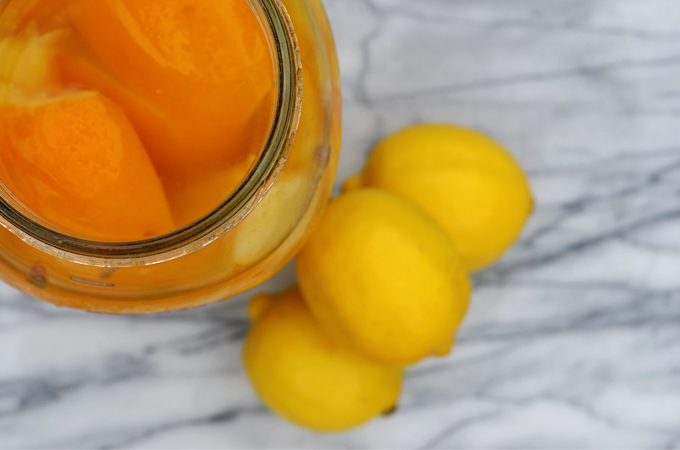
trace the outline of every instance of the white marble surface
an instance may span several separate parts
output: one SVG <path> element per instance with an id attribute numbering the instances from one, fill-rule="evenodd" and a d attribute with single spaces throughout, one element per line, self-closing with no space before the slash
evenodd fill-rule
<path id="1" fill-rule="evenodd" d="M 472 307 L 451 357 L 429 361 L 408 371 L 399 412 L 348 434 L 316 435 L 281 421 L 261 407 L 243 375 L 239 354 L 247 323 L 244 308 L 246 296 L 198 310 L 155 316 L 113 317 L 60 309 L 28 298 L 3 285 L 0 289 L 0 447 L 7 448 L 331 448 L 412 447 L 435 448 L 605 448 L 609 447 L 680 448 L 680 0 L 326 0 L 337 38 L 344 86 L 344 143 L 339 180 L 356 171 L 373 143 L 383 134 L 417 121 L 449 121 L 478 128 L 507 144 L 530 174 L 538 206 L 520 242 L 498 265 L 476 276 Z M 294 276 L 289 268 L 265 285 L 268 289 L 288 285 Z"/>

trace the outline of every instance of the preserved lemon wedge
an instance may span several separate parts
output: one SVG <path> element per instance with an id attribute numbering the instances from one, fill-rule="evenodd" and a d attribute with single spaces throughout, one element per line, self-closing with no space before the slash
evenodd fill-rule
<path id="1" fill-rule="evenodd" d="M 127 111 L 161 177 L 187 177 L 206 168 L 225 167 L 241 160 L 246 152 L 241 144 L 245 129 L 263 98 L 269 98 L 269 111 L 273 105 L 273 71 L 266 41 L 260 30 L 260 25 L 247 2 L 215 0 L 101 0 L 97 1 L 70 1 L 65 11 L 65 20 L 70 23 L 84 45 L 105 70 L 100 72 L 70 70 L 70 80 L 97 88 L 107 80 L 97 80 L 92 76 L 107 72 L 117 79 L 125 89 L 118 89 L 109 95 Z M 164 114 L 140 114 L 136 98 L 141 98 Z M 260 153 L 262 136 L 252 136 L 251 153 Z"/>
<path id="2" fill-rule="evenodd" d="M 137 240 L 171 231 L 173 225 L 169 208 L 157 175 L 141 143 L 121 109 L 101 94 L 93 92 L 78 92 L 40 101 L 23 99 L 18 95 L 11 95 L 7 102 L 0 106 L 0 141 L 2 146 L 0 172 L 3 181 L 16 198 L 36 215 L 70 232 L 92 239 L 119 241 Z"/>

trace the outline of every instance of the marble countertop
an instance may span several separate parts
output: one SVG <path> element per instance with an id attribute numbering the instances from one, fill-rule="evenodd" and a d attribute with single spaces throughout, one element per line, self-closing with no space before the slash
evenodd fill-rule
<path id="1" fill-rule="evenodd" d="M 446 121 L 478 128 L 506 144 L 529 173 L 538 205 L 519 243 L 495 266 L 474 276 L 473 302 L 453 353 L 445 359 L 432 359 L 408 371 L 398 412 L 345 435 L 312 434 L 278 419 L 261 406 L 241 371 L 240 348 L 248 324 L 244 307 L 250 292 L 228 302 L 185 312 L 144 316 L 105 316 L 58 308 L 26 297 L 4 285 L 0 286 L 0 448 L 365 448 L 369 447 L 483 448 L 680 448 L 680 2 L 673 0 L 325 0 L 338 43 L 344 92 L 344 132 L 339 181 L 358 170 L 371 146 L 384 134 L 417 121 Z M 271 290 L 291 284 L 294 273 L 289 266 L 258 290 Z"/>

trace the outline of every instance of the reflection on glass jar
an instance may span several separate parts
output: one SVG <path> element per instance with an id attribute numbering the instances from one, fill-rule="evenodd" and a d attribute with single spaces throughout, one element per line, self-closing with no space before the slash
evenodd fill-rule
<path id="1" fill-rule="evenodd" d="M 195 306 L 230 297 L 267 279 L 293 257 L 330 195 L 338 157 L 340 132 L 340 103 L 338 70 L 332 35 L 319 0 L 10 0 L 0 4 L 0 223 L 0 277 L 31 296 L 60 305 L 102 312 L 125 313 L 165 311 Z"/>

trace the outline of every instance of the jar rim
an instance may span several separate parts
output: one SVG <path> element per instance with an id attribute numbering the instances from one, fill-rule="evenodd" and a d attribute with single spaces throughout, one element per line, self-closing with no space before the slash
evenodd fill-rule
<path id="1" fill-rule="evenodd" d="M 7 199 L 4 194 L 0 196 L 0 224 L 28 244 L 54 256 L 77 263 L 106 267 L 124 267 L 155 264 L 174 259 L 200 249 L 221 237 L 237 225 L 259 204 L 276 180 L 286 160 L 298 127 L 302 102 L 302 66 L 297 40 L 291 19 L 280 0 L 246 0 L 255 8 L 255 3 L 259 8 L 262 25 L 272 41 L 271 49 L 278 86 L 278 93 L 271 127 L 262 151 L 241 184 L 231 193 L 227 199 L 207 215 L 190 224 L 166 234 L 143 240 L 127 242 L 103 242 L 79 238 L 53 230 L 48 227 L 29 218 Z M 10 192 L 2 185 L 2 191 Z"/>

